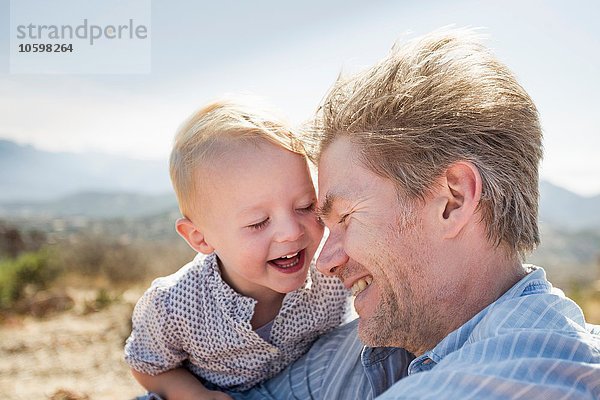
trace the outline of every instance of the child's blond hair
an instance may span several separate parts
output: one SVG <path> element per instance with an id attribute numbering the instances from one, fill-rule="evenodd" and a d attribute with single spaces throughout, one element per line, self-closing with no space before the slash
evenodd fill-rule
<path id="1" fill-rule="evenodd" d="M 236 141 L 253 142 L 264 140 L 298 154 L 306 156 L 306 152 L 298 134 L 281 121 L 262 108 L 251 106 L 239 99 L 225 99 L 212 102 L 198 110 L 180 126 L 175 136 L 174 143 L 170 158 L 170 174 L 173 186 L 176 193 L 180 210 L 184 217 L 189 218 L 200 211 L 198 201 L 195 196 L 199 188 L 197 187 L 198 169 L 214 160 Z"/>

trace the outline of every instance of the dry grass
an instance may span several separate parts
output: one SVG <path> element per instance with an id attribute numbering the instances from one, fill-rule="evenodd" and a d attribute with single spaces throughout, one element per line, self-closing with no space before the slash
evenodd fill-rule
<path id="1" fill-rule="evenodd" d="M 600 280 L 593 282 L 588 282 L 584 284 L 580 283 L 572 283 L 566 287 L 565 293 L 581 307 L 584 313 L 587 322 L 590 323 L 600 325 Z"/>
<path id="2" fill-rule="evenodd" d="M 141 288 L 137 291 L 124 293 L 118 301 L 114 301 L 96 313 L 85 308 L 99 297 L 96 291 L 70 291 L 68 295 L 75 300 L 75 307 L 69 311 L 60 313 L 41 319 L 30 317 L 12 317 L 0 327 L 0 390 L 3 399 L 127 399 L 143 393 L 143 390 L 132 378 L 122 356 L 124 339 L 128 336 L 130 327 L 129 322 L 133 305 L 141 293 Z"/>

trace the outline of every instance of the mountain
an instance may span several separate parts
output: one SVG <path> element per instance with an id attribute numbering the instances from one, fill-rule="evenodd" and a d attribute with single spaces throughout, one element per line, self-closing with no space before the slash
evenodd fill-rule
<path id="1" fill-rule="evenodd" d="M 590 282 L 596 279 L 600 279 L 600 229 L 575 230 L 560 229 L 542 222 L 540 228 L 541 245 L 531 254 L 527 258 L 527 262 L 542 266 L 545 268 L 553 283 L 559 283 L 563 285 L 570 282 Z"/>
<path id="2" fill-rule="evenodd" d="M 154 195 L 124 192 L 82 192 L 48 201 L 4 203 L 0 205 L 0 217 L 19 218 L 85 217 L 95 219 L 100 219 L 126 217 L 131 218 L 147 216 L 172 211 L 177 211 L 177 203 L 174 193 L 169 193 Z"/>
<path id="3" fill-rule="evenodd" d="M 584 197 L 552 184 L 546 181 L 540 181 L 540 203 L 539 218 L 541 223 L 573 230 L 600 228 L 600 195 L 592 197 Z"/>
<path id="4" fill-rule="evenodd" d="M 43 151 L 27 145 L 21 145 L 5 140 L 0 140 L 0 216 L 8 217 L 59 216 L 84 216 L 92 218 L 105 218 L 149 215 L 177 209 L 168 174 L 167 161 L 141 161 L 122 157 L 99 154 L 54 153 Z M 540 182 L 540 222 L 556 229 L 565 229 L 571 231 L 600 228 L 600 196 L 583 197 L 545 181 Z"/>
<path id="5" fill-rule="evenodd" d="M 28 145 L 20 145 L 7 140 L 0 140 L 0 203 L 19 202 L 46 201 L 81 192 L 118 192 L 158 194 L 172 191 L 168 175 L 168 166 L 166 161 L 153 161 L 135 160 L 123 157 L 92 153 L 79 154 L 62 152 L 58 153 L 43 151 Z"/>

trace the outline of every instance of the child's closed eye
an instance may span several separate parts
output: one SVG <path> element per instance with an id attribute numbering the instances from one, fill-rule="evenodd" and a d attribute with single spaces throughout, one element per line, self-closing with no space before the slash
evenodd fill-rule
<path id="1" fill-rule="evenodd" d="M 268 224 L 270 220 L 270 218 L 267 218 L 257 223 L 249 225 L 247 227 L 253 230 L 260 230 L 266 227 Z"/>
<path id="2" fill-rule="evenodd" d="M 304 207 L 299 208 L 298 211 L 301 212 L 309 213 L 315 211 L 316 206 L 314 201 L 308 205 Z"/>

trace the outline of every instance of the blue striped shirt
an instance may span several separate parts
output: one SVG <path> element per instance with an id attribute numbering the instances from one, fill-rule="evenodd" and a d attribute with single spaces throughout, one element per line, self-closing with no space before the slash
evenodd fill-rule
<path id="1" fill-rule="evenodd" d="M 586 323 L 579 307 L 547 282 L 543 269 L 535 269 L 502 296 L 444 339 L 434 348 L 416 359 L 400 348 L 364 348 L 356 336 L 356 321 L 341 327 L 319 339 L 307 354 L 274 378 L 245 393 L 229 393 L 236 398 L 249 399 L 386 399 L 518 399 L 600 399 L 600 328 Z"/>

